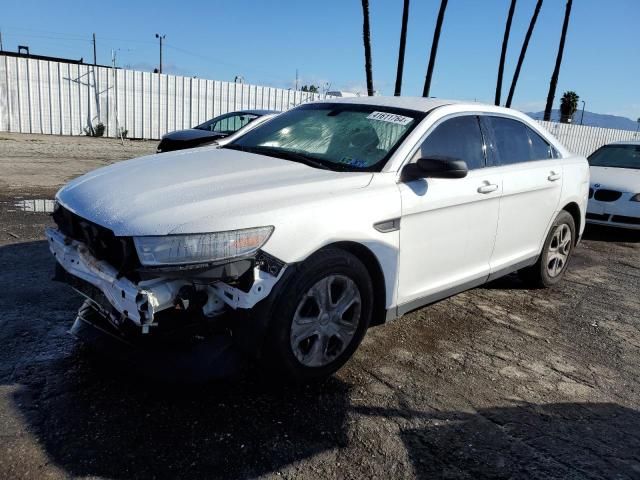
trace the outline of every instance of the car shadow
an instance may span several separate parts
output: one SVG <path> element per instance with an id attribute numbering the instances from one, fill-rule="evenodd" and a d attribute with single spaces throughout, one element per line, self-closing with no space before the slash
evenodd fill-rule
<path id="1" fill-rule="evenodd" d="M 51 281 L 54 263 L 44 241 L 0 246 L 0 308 L 3 313 L 0 325 L 0 405 L 7 401 L 17 417 L 4 424 L 3 431 L 17 421 L 23 423 L 51 462 L 72 477 L 143 478 L 253 478 L 346 445 L 346 419 L 350 386 L 335 377 L 313 386 L 296 387 L 273 384 L 254 374 L 245 374 L 231 382 L 196 384 L 158 383 L 130 373 L 77 343 L 67 332 L 82 301 L 67 285 Z M 25 465 L 32 470 L 31 458 L 21 455 L 19 446 L 7 444 L 7 449 L 0 449 L 0 465 Z M 2 443 L 13 441 L 12 436 L 1 430 Z"/>
<path id="2" fill-rule="evenodd" d="M 521 280 L 517 273 L 512 273 L 498 278 L 478 287 L 478 288 L 492 290 L 528 290 L 532 288 Z"/>
<path id="3" fill-rule="evenodd" d="M 335 378 L 309 387 L 273 386 L 254 376 L 228 383 L 220 382 L 203 385 L 163 385 L 117 374 L 94 366 L 81 351 L 75 357 L 55 364 L 31 366 L 42 369 L 38 376 L 47 379 L 45 383 L 30 384 L 14 393 L 14 400 L 29 427 L 52 461 L 71 476 L 121 479 L 134 478 L 220 478 L 231 479 L 252 478 L 279 471 L 284 467 L 347 444 L 345 417 L 350 386 Z"/>
<path id="4" fill-rule="evenodd" d="M 640 243 L 640 230 L 635 230 L 612 227 L 590 224 L 588 224 L 583 234 L 583 239 L 591 241 L 608 242 L 617 242 Z"/>
<path id="5" fill-rule="evenodd" d="M 514 406 L 487 408 L 471 413 L 454 411 L 429 414 L 399 410 L 357 408 L 358 413 L 380 417 L 398 417 L 411 419 L 410 423 L 423 424 L 401 429 L 400 434 L 418 479 L 446 478 L 459 479 L 531 478 L 544 479 L 586 478 L 638 478 L 640 474 L 640 412 L 612 403 L 574 403 L 524 404 Z"/>

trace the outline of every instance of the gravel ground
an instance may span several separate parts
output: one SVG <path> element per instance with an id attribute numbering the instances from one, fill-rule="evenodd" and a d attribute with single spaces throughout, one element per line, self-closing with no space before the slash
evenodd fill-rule
<path id="1" fill-rule="evenodd" d="M 59 136 L 23 134 L 0 132 L 0 191 L 12 190 L 47 189 L 58 188 L 71 179 L 89 171 L 116 161 L 137 157 L 155 152 L 158 141 L 138 141 L 124 140 L 124 145 L 117 139 L 73 136 Z"/>
<path id="2" fill-rule="evenodd" d="M 47 215 L 22 211 L 14 206 L 15 200 L 51 198 L 59 184 L 78 173 L 114 160 L 152 151 L 156 145 L 130 142 L 124 150 L 118 142 L 102 139 L 0 135 L 0 465 L 0 478 L 347 478 L 640 478 L 640 234 L 589 228 L 564 281 L 552 290 L 527 290 L 513 275 L 412 313 L 388 325 L 371 329 L 355 357 L 339 372 L 325 383 L 308 387 L 270 387 L 250 372 L 234 382 L 179 386 L 147 381 L 94 357 L 66 333 L 81 301 L 69 288 L 50 280 L 54 263 L 42 238 L 42 228 L 51 222 Z M 46 171 L 53 163 L 56 174 Z"/>

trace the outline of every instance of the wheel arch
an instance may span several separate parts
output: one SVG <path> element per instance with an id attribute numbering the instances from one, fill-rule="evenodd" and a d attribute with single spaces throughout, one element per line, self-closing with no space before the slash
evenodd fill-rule
<path id="1" fill-rule="evenodd" d="M 575 225 L 576 230 L 576 234 L 574 240 L 574 245 L 577 244 L 581 229 L 581 215 L 580 208 L 578 204 L 574 202 L 570 202 L 563 207 L 562 210 L 566 211 L 573 217 Z"/>
<path id="2" fill-rule="evenodd" d="M 348 252 L 356 257 L 363 263 L 369 274 L 372 281 L 374 293 L 374 307 L 370 326 L 385 324 L 386 314 L 386 282 L 383 270 L 375 254 L 366 246 L 360 243 L 349 241 L 340 241 L 325 246 L 322 248 L 338 248 Z"/>

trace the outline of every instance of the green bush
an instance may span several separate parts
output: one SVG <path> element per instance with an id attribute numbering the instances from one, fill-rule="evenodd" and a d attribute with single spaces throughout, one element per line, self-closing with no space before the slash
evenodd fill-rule
<path id="1" fill-rule="evenodd" d="M 102 137 L 104 135 L 105 129 L 106 128 L 104 124 L 100 122 L 94 127 L 90 125 L 83 128 L 83 130 L 86 136 L 98 137 Z"/>
<path id="2" fill-rule="evenodd" d="M 94 136 L 97 137 L 101 137 L 104 135 L 105 129 L 105 125 L 101 122 L 97 124 L 94 129 Z"/>

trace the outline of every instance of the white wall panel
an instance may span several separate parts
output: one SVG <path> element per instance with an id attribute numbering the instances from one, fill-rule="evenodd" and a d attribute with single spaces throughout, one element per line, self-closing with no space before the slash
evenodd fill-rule
<path id="1" fill-rule="evenodd" d="M 640 133 L 626 130 L 620 130 L 597 127 L 552 122 L 538 121 L 548 130 L 569 150 L 580 155 L 587 156 L 592 153 L 602 145 L 616 141 L 640 140 Z"/>
<path id="2" fill-rule="evenodd" d="M 116 137 L 120 126 L 127 131 L 130 138 L 157 139 L 169 131 L 191 127 L 217 115 L 240 109 L 262 109 L 285 110 L 302 103 L 319 99 L 320 95 L 271 87 L 127 70 L 62 63 L 0 55 L 0 131 L 72 135 L 82 135 L 90 125 L 94 127 L 101 122 L 106 126 L 105 135 Z M 640 139 L 640 135 L 636 132 L 540 121 L 543 125 L 571 151 L 587 156 L 603 144 L 614 141 Z"/>

